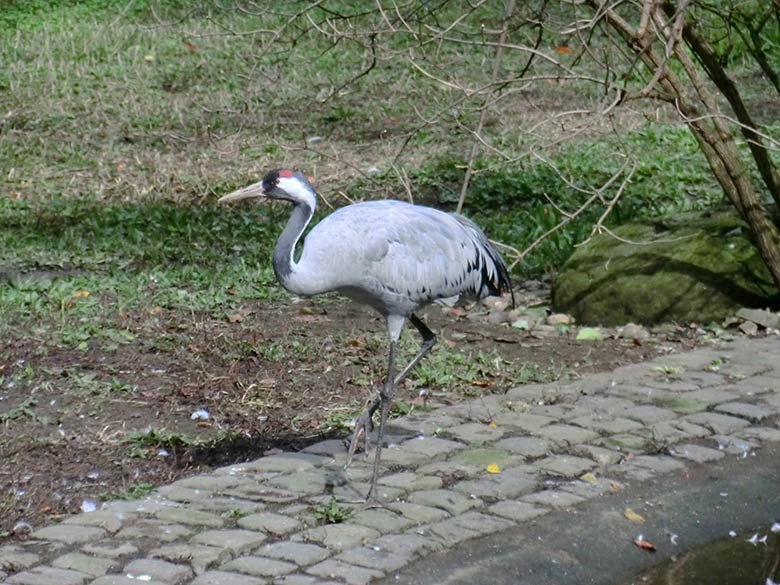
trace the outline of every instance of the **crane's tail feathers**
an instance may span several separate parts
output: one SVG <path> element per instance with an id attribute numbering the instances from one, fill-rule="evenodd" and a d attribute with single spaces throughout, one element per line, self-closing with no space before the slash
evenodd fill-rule
<path id="1" fill-rule="evenodd" d="M 493 295 L 500 295 L 505 292 L 509 292 L 513 309 L 515 305 L 515 297 L 507 267 L 499 252 L 490 242 L 482 230 L 473 222 L 467 218 L 453 213 L 452 215 L 465 227 L 472 233 L 478 256 L 477 260 L 480 271 L 480 284 L 475 292 L 478 297 Z"/>

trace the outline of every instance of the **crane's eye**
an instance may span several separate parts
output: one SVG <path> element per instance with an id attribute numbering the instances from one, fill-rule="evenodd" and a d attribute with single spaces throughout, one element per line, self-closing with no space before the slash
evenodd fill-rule
<path id="1" fill-rule="evenodd" d="M 281 181 L 277 178 L 272 181 L 272 182 L 274 185 L 278 185 L 280 182 Z"/>

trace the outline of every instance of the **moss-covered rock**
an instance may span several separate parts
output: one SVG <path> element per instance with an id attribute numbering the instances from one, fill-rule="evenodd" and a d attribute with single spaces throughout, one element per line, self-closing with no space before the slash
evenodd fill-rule
<path id="1" fill-rule="evenodd" d="M 780 298 L 767 269 L 749 238 L 747 226 L 730 211 L 685 214 L 652 220 L 641 224 L 628 224 L 613 230 L 620 240 L 603 233 L 578 249 L 564 265 L 553 287 L 553 306 L 555 310 L 570 313 L 582 324 L 617 325 L 632 322 L 650 325 L 662 322 L 701 322 L 720 321 L 742 307 L 777 307 Z"/>

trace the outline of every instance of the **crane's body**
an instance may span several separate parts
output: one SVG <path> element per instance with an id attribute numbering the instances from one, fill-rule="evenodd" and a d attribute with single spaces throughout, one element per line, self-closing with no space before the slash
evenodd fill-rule
<path id="1" fill-rule="evenodd" d="M 477 226 L 466 218 L 431 208 L 393 200 L 371 201 L 349 205 L 329 215 L 314 227 L 306 237 L 299 260 L 295 261 L 295 249 L 316 208 L 316 193 L 301 172 L 279 169 L 267 174 L 263 180 L 221 198 L 220 202 L 261 197 L 290 201 L 293 205 L 292 214 L 277 243 L 273 256 L 274 270 L 281 284 L 292 293 L 308 296 L 336 290 L 358 302 L 370 305 L 385 317 L 390 341 L 390 351 L 387 379 L 378 397 L 358 420 L 350 447 L 350 460 L 362 435 L 366 447 L 374 411 L 381 405 L 381 416 L 373 476 L 368 497 L 375 493 L 385 421 L 395 386 L 435 343 L 435 336 L 414 313 L 422 307 L 436 300 L 447 300 L 466 295 L 477 298 L 512 290 L 507 270 L 500 255 Z M 406 318 L 421 332 L 423 342 L 416 356 L 396 377 L 394 370 L 395 348 Z"/>
<path id="2" fill-rule="evenodd" d="M 407 316 L 430 302 L 466 294 L 478 297 L 497 290 L 491 284 L 498 274 L 495 258 L 490 255 L 493 249 L 475 226 L 463 218 L 431 208 L 393 200 L 383 200 L 358 203 L 342 208 L 322 220 L 306 237 L 299 262 L 289 262 L 290 270 L 286 272 L 282 259 L 275 263 L 277 276 L 285 288 L 297 294 L 310 295 L 336 290 L 355 300 L 372 306 L 383 315 L 397 314 Z"/>

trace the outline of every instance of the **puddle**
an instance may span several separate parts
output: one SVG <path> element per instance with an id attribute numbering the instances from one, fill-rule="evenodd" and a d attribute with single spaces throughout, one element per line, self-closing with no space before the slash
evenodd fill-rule
<path id="1" fill-rule="evenodd" d="M 678 555 L 639 574 L 622 585 L 771 585 L 780 583 L 780 533 L 766 528 L 720 538 Z"/>

